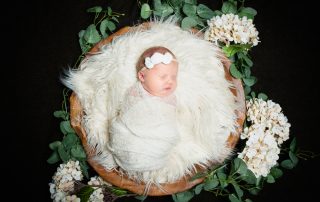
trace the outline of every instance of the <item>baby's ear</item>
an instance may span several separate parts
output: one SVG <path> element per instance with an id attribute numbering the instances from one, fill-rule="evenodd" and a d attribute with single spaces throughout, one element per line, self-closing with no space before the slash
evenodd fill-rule
<path id="1" fill-rule="evenodd" d="M 138 74 L 138 79 L 142 82 L 144 82 L 144 72 L 143 71 L 139 71 Z"/>

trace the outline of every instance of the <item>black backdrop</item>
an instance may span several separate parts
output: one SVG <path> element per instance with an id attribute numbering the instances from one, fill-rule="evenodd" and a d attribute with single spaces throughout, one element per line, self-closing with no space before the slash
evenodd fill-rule
<path id="1" fill-rule="evenodd" d="M 56 110 L 61 108 L 62 94 L 63 87 L 59 81 L 59 77 L 63 69 L 74 63 L 80 53 L 80 49 L 78 44 L 77 33 L 92 22 L 92 16 L 84 11 L 94 5 L 111 6 L 113 10 L 127 14 L 120 21 L 118 27 L 137 24 L 139 12 L 136 1 L 96 0 L 56 0 L 54 1 L 29 1 L 2 8 L 5 15 L 2 32 L 5 36 L 2 41 L 10 62 L 3 70 L 9 69 L 14 72 L 13 76 L 3 76 L 5 83 L 5 89 L 11 89 L 9 93 L 2 99 L 6 102 L 3 108 L 9 112 L 5 118 L 10 122 L 4 124 L 3 128 L 10 128 L 9 132 L 3 132 L 3 136 L 10 139 L 4 143 L 6 153 L 3 152 L 2 175 L 13 172 L 10 176 L 11 180 L 5 180 L 3 184 L 13 183 L 8 188 L 16 193 L 11 200 L 28 201 L 51 201 L 48 184 L 57 167 L 45 163 L 50 154 L 49 143 L 62 137 L 59 131 L 59 121 L 51 114 Z M 281 105 L 292 126 L 291 134 L 296 136 L 300 147 L 320 153 L 318 144 L 319 139 L 317 114 L 319 110 L 317 99 L 319 92 L 316 81 L 317 77 L 316 71 L 319 55 L 319 31 L 314 30 L 319 25 L 316 15 L 316 7 L 306 1 L 300 1 L 296 3 L 289 1 L 262 0 L 258 1 L 248 0 L 245 5 L 255 8 L 258 12 L 255 21 L 262 42 L 257 46 L 253 48 L 251 54 L 254 62 L 253 73 L 259 80 L 255 87 L 256 92 L 264 91 L 273 100 Z M 286 171 L 283 177 L 274 184 L 267 184 L 264 189 L 257 197 L 253 197 L 254 201 L 306 201 L 317 200 L 317 183 L 320 179 L 318 169 L 315 165 L 320 159 L 316 158 L 308 161 L 301 161 L 294 170 Z M 229 201 L 216 198 L 211 193 L 203 193 L 195 198 L 191 201 Z M 222 1 L 201 1 L 212 8 L 220 8 Z M 171 197 L 151 197 L 146 201 L 171 201 Z M 136 201 L 130 198 L 117 201 Z M 13 103 L 14 107 L 6 107 Z"/>

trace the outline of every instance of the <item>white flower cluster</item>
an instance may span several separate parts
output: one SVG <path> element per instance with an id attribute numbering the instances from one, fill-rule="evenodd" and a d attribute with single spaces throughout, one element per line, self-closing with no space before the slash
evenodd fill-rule
<path id="1" fill-rule="evenodd" d="M 95 190 L 90 196 L 89 201 L 92 202 L 103 202 L 104 200 L 103 190 L 100 186 L 99 188 L 98 186 L 108 185 L 106 186 L 110 186 L 112 185 L 106 182 L 100 177 L 94 176 L 96 177 L 91 177 L 90 182 L 89 180 L 88 185 L 95 186 L 97 186 L 97 188 L 95 188 Z"/>
<path id="2" fill-rule="evenodd" d="M 68 163 L 64 164 L 59 164 L 61 165 L 57 168 L 57 172 L 54 174 L 53 179 L 53 183 L 49 183 L 50 188 L 51 198 L 55 201 L 59 201 L 63 202 L 65 201 L 80 202 L 80 199 L 78 198 L 74 195 L 69 196 L 68 193 L 73 191 L 74 189 L 74 185 L 75 181 L 80 181 L 83 179 L 83 175 L 80 168 L 79 161 L 69 161 Z"/>
<path id="3" fill-rule="evenodd" d="M 252 19 L 249 19 L 245 16 L 241 18 L 237 15 L 231 14 L 224 14 L 221 16 L 216 16 L 207 22 L 209 26 L 205 33 L 205 39 L 209 41 L 214 42 L 218 45 L 218 41 L 223 43 L 228 46 L 229 46 L 232 41 L 235 44 L 250 44 L 256 46 L 259 41 L 258 32 L 255 27 L 253 23 Z"/>
<path id="4" fill-rule="evenodd" d="M 286 116 L 281 112 L 282 110 L 279 104 L 275 103 L 270 100 L 266 102 L 261 99 L 254 98 L 247 102 L 246 106 L 247 108 L 247 120 L 252 122 L 251 127 L 245 127 L 241 135 L 241 139 L 247 139 L 245 149 L 237 156 L 245 161 L 248 167 L 257 177 L 262 176 L 267 176 L 273 166 L 276 165 L 279 158 L 280 149 L 280 145 L 289 138 L 289 132 L 290 124 L 289 124 Z"/>

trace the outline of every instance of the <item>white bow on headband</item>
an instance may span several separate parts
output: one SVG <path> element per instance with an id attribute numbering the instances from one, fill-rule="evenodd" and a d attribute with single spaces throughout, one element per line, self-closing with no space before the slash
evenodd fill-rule
<path id="1" fill-rule="evenodd" d="M 150 57 L 146 57 L 145 60 L 145 66 L 149 69 L 153 68 L 154 66 L 155 65 L 160 63 L 169 64 L 173 59 L 173 55 L 168 52 L 167 52 L 164 54 L 162 54 L 157 52 L 155 53 Z"/>

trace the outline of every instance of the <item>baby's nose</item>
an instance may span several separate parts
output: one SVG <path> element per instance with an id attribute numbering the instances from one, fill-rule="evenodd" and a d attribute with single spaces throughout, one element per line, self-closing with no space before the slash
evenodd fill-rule
<path id="1" fill-rule="evenodd" d="M 167 82 L 168 84 L 172 84 L 173 83 L 173 79 L 168 79 Z"/>

